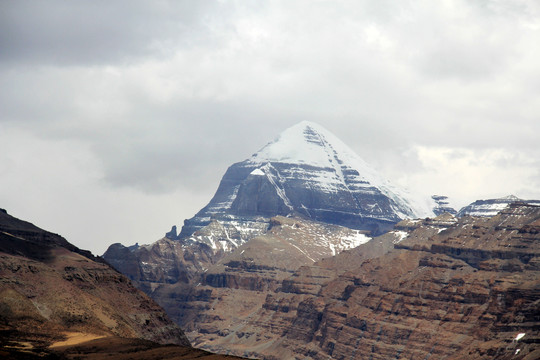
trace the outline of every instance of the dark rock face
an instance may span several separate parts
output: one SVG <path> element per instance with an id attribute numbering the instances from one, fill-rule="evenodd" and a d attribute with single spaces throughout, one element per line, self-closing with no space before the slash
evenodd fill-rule
<path id="1" fill-rule="evenodd" d="M 440 215 L 444 213 L 448 213 L 452 215 L 456 215 L 457 211 L 449 205 L 447 196 L 435 195 L 433 195 L 432 198 L 434 201 L 436 205 L 433 209 L 433 211 L 436 216 Z"/>
<path id="2" fill-rule="evenodd" d="M 178 241 L 164 238 L 150 245 L 140 246 L 132 250 L 120 244 L 112 244 L 102 257 L 116 269 L 126 275 L 138 288 L 151 295 L 156 287 L 165 284 L 173 284 L 178 282 L 187 284 L 198 278 L 199 274 L 221 257 L 223 252 L 215 254 L 210 247 L 202 243 L 196 243 L 186 246 Z"/>
<path id="3" fill-rule="evenodd" d="M 227 323 L 243 311 L 254 311 L 262 306 L 268 293 L 275 291 L 281 286 L 281 280 L 288 277 L 299 267 L 354 247 L 370 239 L 360 231 L 334 225 L 313 222 L 305 219 L 282 217 L 275 217 L 269 220 L 270 225 L 264 234 L 226 252 L 227 246 L 233 246 L 232 241 L 239 240 L 239 235 L 228 231 L 226 227 L 215 221 L 195 233 L 193 237 L 177 241 L 163 239 L 151 245 L 143 245 L 126 255 L 127 247 L 112 245 L 103 257 L 127 274 L 138 287 L 153 297 L 182 328 L 188 330 L 192 338 L 206 339 L 205 334 L 213 335 L 215 331 L 223 332 L 227 325 L 221 323 L 220 318 Z M 178 269 L 182 269 L 181 273 L 186 275 L 187 279 L 178 277 Z M 139 267 L 131 266 L 134 257 Z"/>
<path id="4" fill-rule="evenodd" d="M 296 214 L 318 221 L 345 226 L 355 229 L 367 230 L 376 235 L 386 232 L 397 222 L 406 217 L 423 217 L 432 214 L 429 210 L 421 209 L 402 192 L 389 184 L 338 139 L 320 126 L 307 122 L 303 122 L 285 131 L 274 141 L 245 161 L 232 165 L 225 173 L 215 195 L 208 205 L 191 219 L 185 220 L 179 238 L 191 236 L 196 230 L 209 224 L 212 219 L 224 222 L 237 220 L 252 221 L 257 218 L 268 218 L 272 216 Z"/>
<path id="5" fill-rule="evenodd" d="M 174 240 L 178 239 L 177 229 L 176 225 L 173 225 L 170 231 L 165 234 L 165 237 L 170 239 Z"/>
<path id="6" fill-rule="evenodd" d="M 41 229 L 31 223 L 15 218 L 8 214 L 6 210 L 1 209 L 0 214 L 0 225 L 2 230 L 14 236 L 4 236 L 0 244 L 0 251 L 12 254 L 16 254 L 37 260 L 46 260 L 50 255 L 50 249 L 58 247 L 62 247 L 81 255 L 93 261 L 100 262 L 104 262 L 101 258 L 93 256 L 90 251 L 83 250 L 76 247 L 60 236 Z M 22 243 L 21 239 L 27 240 Z"/>

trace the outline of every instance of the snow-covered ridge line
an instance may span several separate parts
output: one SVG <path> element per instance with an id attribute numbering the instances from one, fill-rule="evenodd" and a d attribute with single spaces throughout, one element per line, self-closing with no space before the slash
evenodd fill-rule
<path id="1" fill-rule="evenodd" d="M 364 186 L 376 188 L 395 202 L 401 218 L 414 217 L 424 217 L 433 216 L 431 209 L 433 205 L 430 201 L 414 200 L 408 192 L 395 186 L 385 179 L 336 136 L 321 126 L 310 121 L 304 121 L 280 133 L 278 138 L 268 144 L 246 161 L 255 165 L 262 166 L 268 163 L 275 162 L 289 164 L 304 164 L 320 168 L 317 182 L 328 191 L 335 191 L 340 188 L 348 188 L 345 181 L 344 170 L 357 171 L 359 181 L 365 182 Z M 333 170 L 331 174 L 327 174 L 329 169 Z"/>
<path id="2" fill-rule="evenodd" d="M 457 214 L 458 217 L 467 216 L 486 217 L 490 217 L 495 215 L 504 209 L 511 204 L 517 202 L 522 202 L 527 203 L 533 205 L 540 205 L 540 200 L 524 200 L 517 197 L 513 195 L 509 195 L 504 197 L 494 199 L 482 200 L 478 200 L 466 206 L 459 210 Z"/>

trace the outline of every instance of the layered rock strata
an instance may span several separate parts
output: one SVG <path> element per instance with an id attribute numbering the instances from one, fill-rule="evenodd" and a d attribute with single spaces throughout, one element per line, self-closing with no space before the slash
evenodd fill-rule
<path id="1" fill-rule="evenodd" d="M 269 220 L 270 226 L 266 233 L 251 240 L 229 253 L 223 253 L 217 261 L 213 262 L 216 257 L 200 257 L 205 251 L 210 255 L 213 250 L 210 245 L 201 245 L 200 241 L 188 245 L 182 242 L 163 239 L 151 245 L 129 249 L 120 245 L 112 246 L 103 257 L 128 275 L 139 287 L 143 289 L 168 311 L 166 312 L 194 337 L 227 328 L 218 320 L 230 317 L 235 319 L 260 308 L 268 292 L 274 291 L 281 285 L 280 281 L 288 277 L 302 265 L 309 265 L 321 259 L 355 247 L 370 240 L 362 231 L 349 229 L 341 226 L 319 223 L 303 219 L 277 216 Z M 197 268 L 190 269 L 183 265 L 187 264 L 198 264 Z M 219 228 L 216 224 L 211 231 L 215 234 Z M 208 228 L 195 234 L 209 233 Z M 198 253 L 193 250 L 193 246 L 199 246 Z M 178 275 L 187 273 L 192 275 L 179 277 Z"/>
<path id="2" fill-rule="evenodd" d="M 394 230 L 355 249 L 301 268 L 266 291 L 242 287 L 240 299 L 254 299 L 262 308 L 255 311 L 249 306 L 231 316 L 236 285 L 212 284 L 207 308 L 199 317 L 201 331 L 194 338 L 195 344 L 204 348 L 269 359 L 297 358 L 302 359 L 391 359 L 443 358 L 448 359 L 537 359 L 540 355 L 540 208 L 516 203 L 492 218 L 477 218 L 467 217 L 457 220 L 448 214 L 432 220 L 404 221 Z M 363 248 L 369 248 L 377 255 L 389 250 L 386 254 L 371 258 Z M 229 308 L 227 312 L 218 311 L 223 298 Z"/>
<path id="3" fill-rule="evenodd" d="M 456 215 L 458 213 L 457 212 L 454 208 L 449 205 L 448 198 L 447 196 L 438 195 L 434 195 L 431 197 L 435 203 L 435 207 L 433 208 L 433 212 L 436 216 L 440 215 L 444 213 L 448 213 L 452 215 Z"/>

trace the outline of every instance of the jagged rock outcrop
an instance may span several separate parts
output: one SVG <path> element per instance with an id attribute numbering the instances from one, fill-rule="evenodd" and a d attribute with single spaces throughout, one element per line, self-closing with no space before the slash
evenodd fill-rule
<path id="1" fill-rule="evenodd" d="M 457 220 L 447 213 L 438 218 L 402 222 L 394 230 L 355 249 L 301 268 L 276 286 L 276 290 L 268 292 L 259 311 L 245 313 L 235 320 L 212 311 L 207 312 L 206 334 L 193 338 L 197 346 L 216 351 L 223 349 L 234 353 L 272 359 L 294 358 L 309 359 L 387 359 L 434 358 L 457 359 L 535 359 L 540 357 L 540 207 L 516 203 L 492 218 L 465 217 Z M 227 327 L 211 327 L 212 316 Z M 369 259 L 367 248 L 384 254 Z M 231 293 L 222 290 L 223 298 L 229 298 Z"/>
<path id="2" fill-rule="evenodd" d="M 165 234 L 165 237 L 171 239 L 178 239 L 177 229 L 176 225 L 173 225 L 170 231 Z"/>
<path id="3" fill-rule="evenodd" d="M 437 195 L 433 195 L 432 198 L 435 203 L 435 207 L 433 209 L 433 213 L 437 216 L 442 214 L 446 212 L 452 215 L 456 215 L 458 213 L 457 212 L 454 208 L 449 205 L 448 198 L 447 196 Z"/>

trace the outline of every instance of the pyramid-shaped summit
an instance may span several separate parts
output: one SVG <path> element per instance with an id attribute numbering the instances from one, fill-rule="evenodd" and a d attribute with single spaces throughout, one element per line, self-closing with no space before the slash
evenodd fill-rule
<path id="1" fill-rule="evenodd" d="M 253 224 L 263 222 L 276 215 L 293 215 L 302 216 L 323 222 L 341 225 L 356 229 L 369 230 L 374 236 L 386 231 L 403 218 L 431 216 L 429 210 L 417 205 L 405 192 L 391 185 L 338 138 L 318 124 L 304 121 L 282 132 L 279 136 L 248 159 L 230 166 L 223 177 L 216 193 L 208 205 L 203 208 L 193 219 L 186 220 L 179 237 L 184 238 L 207 225 L 214 219 L 220 222 L 232 224 L 242 232 L 248 232 Z"/>

